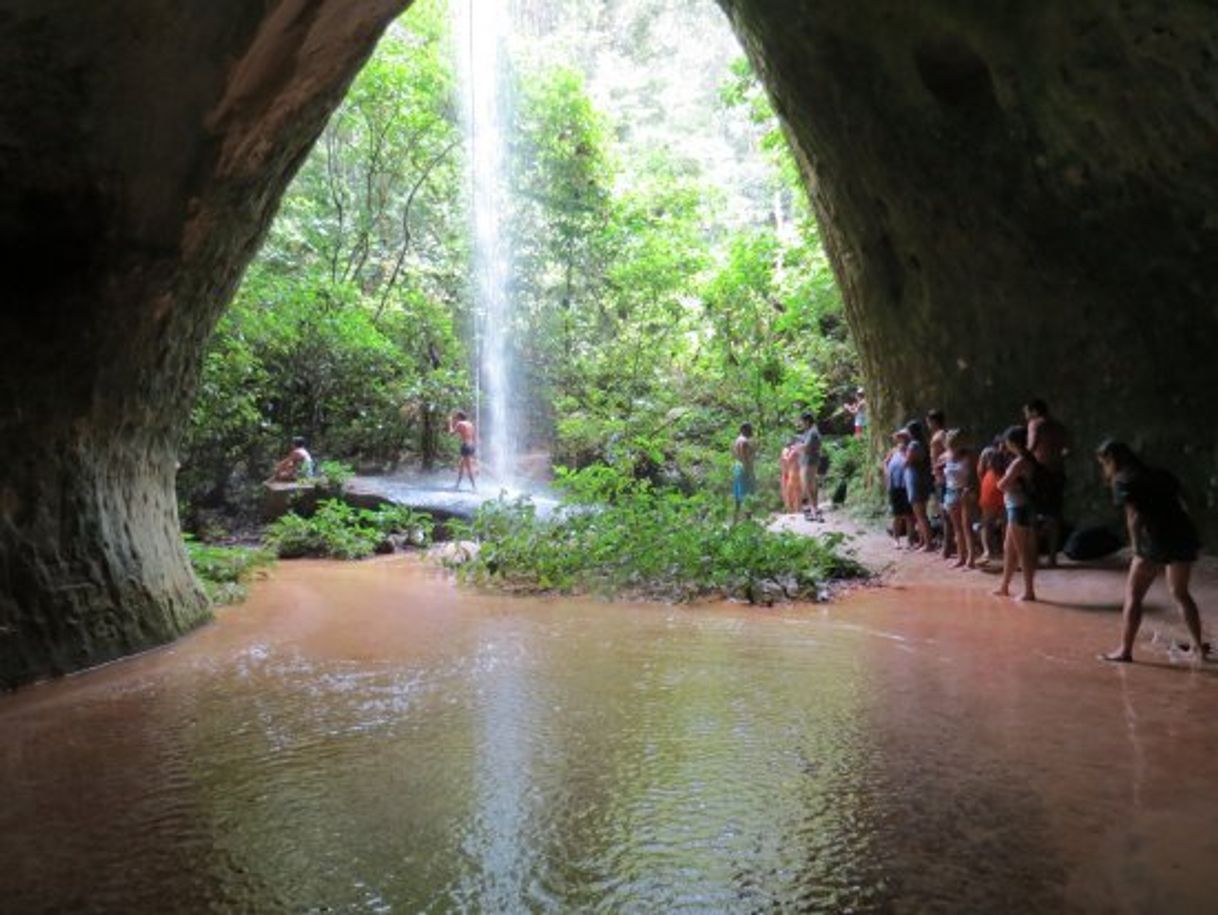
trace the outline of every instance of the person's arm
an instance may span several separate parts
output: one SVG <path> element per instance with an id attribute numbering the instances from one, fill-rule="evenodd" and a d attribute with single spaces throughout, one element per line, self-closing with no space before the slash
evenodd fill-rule
<path id="1" fill-rule="evenodd" d="M 1012 491 L 1020 484 L 1020 479 L 1023 475 L 1024 469 L 1026 462 L 1022 456 L 1017 456 L 1010 464 L 1003 475 L 998 482 L 998 488 L 1004 493 Z"/>
<path id="2" fill-rule="evenodd" d="M 1043 422 L 1040 418 L 1030 421 L 1027 425 L 1027 439 L 1026 446 L 1028 451 L 1034 453 L 1037 446 L 1038 437 L 1038 433 Z"/>
<path id="3" fill-rule="evenodd" d="M 1125 516 L 1130 546 L 1136 554 L 1139 546 L 1138 541 L 1138 517 L 1136 509 L 1131 505 L 1126 502 L 1125 509 Z"/>

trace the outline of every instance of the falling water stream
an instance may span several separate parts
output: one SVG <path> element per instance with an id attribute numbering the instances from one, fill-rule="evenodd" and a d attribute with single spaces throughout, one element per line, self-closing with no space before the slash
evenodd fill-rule
<path id="1" fill-rule="evenodd" d="M 508 223 L 507 136 L 508 114 L 506 83 L 502 78 L 509 21 L 507 3 L 457 0 L 451 3 L 462 84 L 463 111 L 472 211 L 474 290 L 478 357 L 479 401 L 487 410 L 478 413 L 484 466 L 498 484 L 511 486 L 517 482 L 520 420 L 516 408 L 516 374 L 513 363 L 511 300 L 509 296 L 510 250 L 507 240 Z"/>

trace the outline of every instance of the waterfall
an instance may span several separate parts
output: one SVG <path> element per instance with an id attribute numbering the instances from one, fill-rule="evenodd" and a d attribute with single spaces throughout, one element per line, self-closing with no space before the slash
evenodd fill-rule
<path id="1" fill-rule="evenodd" d="M 498 483 L 511 485 L 517 476 L 520 420 L 515 407 L 514 374 L 511 340 L 513 322 L 511 304 L 507 292 L 510 253 L 506 243 L 507 198 L 506 126 L 508 115 L 502 75 L 509 24 L 506 0 L 451 0 L 462 87 L 463 115 L 472 210 L 473 276 L 478 402 L 475 406 L 483 466 Z"/>

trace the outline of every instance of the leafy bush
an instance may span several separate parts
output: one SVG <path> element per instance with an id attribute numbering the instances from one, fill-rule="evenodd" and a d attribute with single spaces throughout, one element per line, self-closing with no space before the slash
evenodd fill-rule
<path id="1" fill-rule="evenodd" d="M 232 546 L 220 546 L 201 543 L 186 535 L 185 544 L 192 566 L 212 604 L 228 604 L 240 602 L 246 595 L 246 584 L 255 571 L 272 563 L 275 559 L 268 551 L 255 548 Z"/>
<path id="2" fill-rule="evenodd" d="M 434 523 L 429 515 L 398 506 L 385 506 L 375 510 L 357 509 L 337 499 L 321 501 L 313 516 L 305 518 L 292 511 L 273 522 L 264 540 L 282 559 L 312 556 L 345 559 L 360 559 L 371 555 L 388 542 L 389 534 L 401 534 L 410 544 L 423 545 L 430 541 Z"/>
<path id="3" fill-rule="evenodd" d="M 707 596 L 725 596 L 766 603 L 784 599 L 816 599 L 828 580 L 862 575 L 862 567 L 840 552 L 844 536 L 835 533 L 816 540 L 785 532 L 774 532 L 751 520 L 728 526 L 724 500 L 655 489 L 644 483 L 623 488 L 613 485 L 614 499 L 602 505 L 585 505 L 541 518 L 527 499 L 486 503 L 468 525 L 456 525 L 456 537 L 478 541 L 480 549 L 470 562 L 460 568 L 460 574 L 473 581 L 519 591 L 589 592 L 604 595 L 629 595 L 678 601 Z M 566 487 L 583 495 L 604 488 L 608 482 L 602 469 L 586 481 L 581 472 L 563 474 Z"/>

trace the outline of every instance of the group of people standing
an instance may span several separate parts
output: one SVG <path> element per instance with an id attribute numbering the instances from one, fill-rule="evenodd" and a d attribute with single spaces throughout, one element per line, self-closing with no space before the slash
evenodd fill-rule
<path id="1" fill-rule="evenodd" d="M 1044 400 L 1034 399 L 1023 406 L 1023 423 L 1011 426 L 977 452 L 960 428 L 948 428 L 945 413 L 936 409 L 893 433 L 893 444 L 882 464 L 892 520 L 891 532 L 896 547 L 940 552 L 958 568 L 971 569 L 989 564 L 1001 542 L 1002 574 L 994 595 L 1007 596 L 1016 573 L 1020 572 L 1023 586 L 1017 600 L 1037 601 L 1035 582 L 1043 537 L 1047 566 L 1057 566 L 1066 486 L 1065 459 L 1071 445 L 1068 429 L 1051 414 Z M 1144 597 L 1160 571 L 1166 571 L 1168 587 L 1185 620 L 1194 657 L 1204 658 L 1211 647 L 1203 641 L 1199 612 L 1188 586 L 1200 546 L 1199 536 L 1185 506 L 1179 481 L 1167 471 L 1148 466 L 1125 443 L 1109 440 L 1102 443 L 1095 454 L 1116 506 L 1123 510 L 1133 556 L 1126 585 L 1121 646 L 1101 657 L 1111 661 L 1130 661 L 1141 620 Z M 941 521 L 938 542 L 932 532 L 932 509 Z"/>
<path id="2" fill-rule="evenodd" d="M 782 497 L 789 513 L 803 510 L 805 518 L 812 521 L 824 521 L 819 506 L 819 474 L 822 462 L 822 437 L 813 413 L 805 411 L 800 417 L 798 433 L 788 440 L 780 455 L 781 485 Z M 735 506 L 734 520 L 738 519 L 746 499 L 757 490 L 755 467 L 756 446 L 752 424 L 745 421 L 739 428 L 739 434 L 733 443 L 732 489 Z"/>
<path id="3" fill-rule="evenodd" d="M 1065 459 L 1070 444 L 1066 427 L 1053 417 L 1044 401 L 1035 398 L 1023 407 L 1024 423 L 1011 426 L 978 451 L 960 428 L 949 428 L 942 410 L 930 410 L 924 422 L 915 420 L 893 433 L 893 444 L 882 465 L 892 522 L 891 531 L 896 547 L 941 552 L 944 559 L 955 559 L 955 567 L 969 569 L 988 564 L 999 551 L 1003 562 L 1002 581 L 996 593 L 1006 596 L 1017 569 L 1023 572 L 1022 600 L 1036 600 L 1034 579 L 1039 557 L 1038 530 L 1044 533 L 1049 566 L 1055 565 L 1060 546 L 1061 519 L 1066 482 Z M 937 517 L 941 534 L 937 542 L 932 532 L 932 519 Z"/>

